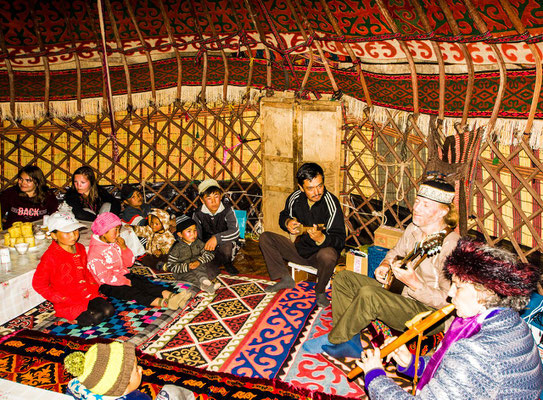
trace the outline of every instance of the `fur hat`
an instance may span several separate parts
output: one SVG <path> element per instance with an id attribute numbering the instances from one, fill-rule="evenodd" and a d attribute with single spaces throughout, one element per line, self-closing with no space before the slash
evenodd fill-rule
<path id="1" fill-rule="evenodd" d="M 185 218 L 177 218 L 176 223 L 177 221 L 176 228 L 176 232 L 182 233 L 184 230 L 191 226 L 196 225 L 195 221 L 189 217 L 185 216 Z"/>
<path id="2" fill-rule="evenodd" d="M 77 377 L 81 383 L 89 390 L 95 394 L 109 396 L 119 396 L 123 395 L 130 381 L 136 358 L 134 345 L 126 342 L 117 342 L 115 341 L 108 344 L 102 343 L 98 343 L 91 346 L 86 353 L 78 352 L 74 352 L 70 354 L 65 358 L 64 363 L 65 369 L 71 374 Z"/>
<path id="3" fill-rule="evenodd" d="M 493 247 L 467 238 L 459 239 L 457 246 L 445 261 L 444 272 L 449 279 L 454 275 L 463 281 L 479 284 L 492 291 L 500 297 L 521 296 L 528 296 L 535 290 L 541 274 L 536 267 L 527 263 L 523 263 L 513 254 L 503 249 Z"/>
<path id="4" fill-rule="evenodd" d="M 95 220 L 92 224 L 91 229 L 94 234 L 100 236 L 106 233 L 111 229 L 117 226 L 123 225 L 120 219 L 117 215 L 110 212 L 106 212 L 99 214 Z"/>
<path id="5" fill-rule="evenodd" d="M 426 180 L 421 184 L 417 193 L 417 196 L 423 197 L 443 204 L 451 204 L 454 199 L 455 195 L 455 190 L 453 186 L 441 179 L 436 178 L 434 179 Z"/>

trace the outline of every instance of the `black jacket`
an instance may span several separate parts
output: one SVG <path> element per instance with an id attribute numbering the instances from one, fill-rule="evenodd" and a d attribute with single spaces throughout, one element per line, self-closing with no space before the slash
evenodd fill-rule
<path id="1" fill-rule="evenodd" d="M 94 221 L 96 218 L 99 210 L 104 203 L 111 203 L 111 212 L 117 215 L 119 215 L 121 211 L 121 205 L 119 201 L 105 189 L 98 185 L 98 197 L 95 203 L 91 205 L 85 204 L 81 195 L 74 189 L 70 188 L 65 195 L 64 200 L 68 205 L 72 207 L 72 211 L 76 218 L 76 219 L 86 221 Z"/>
<path id="2" fill-rule="evenodd" d="M 301 257 L 307 258 L 314 254 L 321 248 L 332 247 L 340 253 L 344 247 L 346 236 L 344 218 L 340 204 L 337 198 L 326 189 L 321 199 L 310 208 L 305 193 L 298 189 L 287 198 L 284 210 L 279 214 L 279 224 L 282 229 L 288 232 L 285 223 L 288 218 L 295 218 L 305 226 L 311 226 L 314 224 L 325 224 L 325 241 L 319 246 L 306 234 L 301 235 L 295 244 L 297 250 Z"/>
<path id="3" fill-rule="evenodd" d="M 237 241 L 239 238 L 239 229 L 237 219 L 231 206 L 225 206 L 222 202 L 215 215 L 212 215 L 205 205 L 195 212 L 192 217 L 196 223 L 199 238 L 205 243 L 214 235 L 217 239 L 217 244 L 221 245 L 228 242 Z"/>

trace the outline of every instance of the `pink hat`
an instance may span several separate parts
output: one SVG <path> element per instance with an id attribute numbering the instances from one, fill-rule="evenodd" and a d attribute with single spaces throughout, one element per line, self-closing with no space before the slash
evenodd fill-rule
<path id="1" fill-rule="evenodd" d="M 111 229 L 117 226 L 123 225 L 120 219 L 117 215 L 110 212 L 105 212 L 100 214 L 99 214 L 93 223 L 91 227 L 93 233 L 100 236 L 106 233 Z"/>

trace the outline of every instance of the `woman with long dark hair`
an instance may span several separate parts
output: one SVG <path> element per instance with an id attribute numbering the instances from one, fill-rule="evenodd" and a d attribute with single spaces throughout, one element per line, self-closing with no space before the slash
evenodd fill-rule
<path id="1" fill-rule="evenodd" d="M 3 191 L 0 195 L 0 204 L 2 216 L 2 224 L 4 229 L 11 227 L 13 223 L 18 221 L 25 222 L 30 222 L 41 219 L 45 215 L 49 215 L 58 210 L 58 201 L 53 192 L 47 187 L 45 178 L 43 172 L 38 166 L 28 165 L 19 170 L 17 177 L 17 184 L 10 187 Z"/>
<path id="2" fill-rule="evenodd" d="M 72 211 L 78 220 L 89 221 L 94 221 L 99 213 L 106 212 L 111 212 L 119 216 L 121 210 L 121 206 L 119 201 L 105 189 L 98 185 L 93 169 L 88 166 L 82 166 L 75 171 L 72 176 L 72 185 L 65 195 L 65 200 L 68 205 L 72 207 Z"/>

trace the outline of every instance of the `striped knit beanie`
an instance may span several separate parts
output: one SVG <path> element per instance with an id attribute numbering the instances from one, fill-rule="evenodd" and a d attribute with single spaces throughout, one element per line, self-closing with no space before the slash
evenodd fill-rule
<path id="1" fill-rule="evenodd" d="M 122 396 L 128 386 L 135 363 L 135 348 L 133 344 L 117 342 L 114 341 L 108 344 L 102 343 L 95 344 L 90 347 L 86 353 L 78 352 L 71 353 L 65 358 L 64 363 L 65 369 L 71 374 L 77 377 L 81 383 L 89 390 L 94 393 L 99 395 L 114 396 Z"/>

